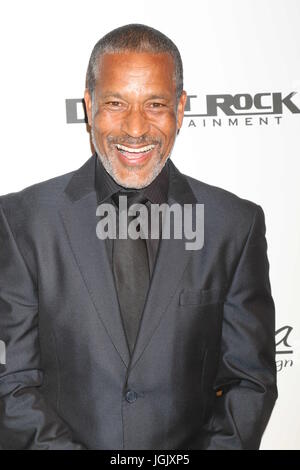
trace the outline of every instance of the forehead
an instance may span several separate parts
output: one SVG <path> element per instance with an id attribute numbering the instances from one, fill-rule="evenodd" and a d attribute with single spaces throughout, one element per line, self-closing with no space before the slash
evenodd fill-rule
<path id="1" fill-rule="evenodd" d="M 108 88 L 112 88 L 116 87 L 118 92 L 121 88 L 128 89 L 136 87 L 143 88 L 154 87 L 167 89 L 173 93 L 176 87 L 175 80 L 175 68 L 174 61 L 171 55 L 166 53 L 135 52 L 127 51 L 116 53 L 106 53 L 101 56 L 98 63 L 98 70 L 96 82 L 96 87 L 100 93 L 104 91 Z"/>

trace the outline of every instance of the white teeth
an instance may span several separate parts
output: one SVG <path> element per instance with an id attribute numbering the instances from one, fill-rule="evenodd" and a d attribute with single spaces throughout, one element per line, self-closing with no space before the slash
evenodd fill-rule
<path id="1" fill-rule="evenodd" d="M 139 148 L 130 148 L 120 144 L 116 144 L 116 148 L 117 146 L 118 150 L 122 150 L 129 153 L 139 153 L 146 152 L 152 150 L 155 146 L 154 144 Z"/>

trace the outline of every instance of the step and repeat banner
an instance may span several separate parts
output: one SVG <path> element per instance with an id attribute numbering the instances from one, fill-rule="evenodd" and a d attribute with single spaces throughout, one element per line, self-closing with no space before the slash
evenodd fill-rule
<path id="1" fill-rule="evenodd" d="M 91 155 L 90 140 L 84 118 L 83 99 L 86 69 L 91 51 L 98 39 L 112 29 L 128 23 L 143 23 L 161 30 L 175 42 L 181 52 L 184 68 L 184 88 L 188 94 L 184 122 L 172 155 L 173 162 L 182 172 L 210 184 L 221 187 L 261 205 L 265 211 L 272 291 L 276 306 L 276 339 L 279 396 L 262 442 L 261 449 L 300 449 L 300 320 L 299 297 L 300 271 L 300 170 L 299 158 L 300 111 L 300 0 L 199 0 L 182 2 L 175 0 L 137 0 L 105 2 L 93 0 L 53 1 L 11 1 L 1 5 L 1 127 L 0 194 L 5 194 L 79 168 Z"/>

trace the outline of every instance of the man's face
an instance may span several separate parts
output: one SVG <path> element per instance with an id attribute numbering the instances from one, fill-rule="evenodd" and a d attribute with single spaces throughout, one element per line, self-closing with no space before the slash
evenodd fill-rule
<path id="1" fill-rule="evenodd" d="M 93 144 L 105 168 L 117 183 L 128 188 L 141 188 L 149 185 L 160 172 L 171 153 L 178 130 L 182 124 L 186 95 L 184 91 L 176 107 L 176 86 L 174 78 L 174 63 L 172 57 L 166 53 L 153 54 L 132 52 L 105 54 L 101 56 L 98 64 L 99 68 L 93 99 L 86 89 L 85 96 L 85 101 L 89 124 L 91 127 Z"/>

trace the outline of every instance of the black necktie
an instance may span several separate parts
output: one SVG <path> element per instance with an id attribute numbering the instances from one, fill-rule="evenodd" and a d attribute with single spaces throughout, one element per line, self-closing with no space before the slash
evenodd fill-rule
<path id="1" fill-rule="evenodd" d="M 146 240 L 139 237 L 135 240 L 128 237 L 124 239 L 117 238 L 113 240 L 113 269 L 118 297 L 129 348 L 132 354 L 145 301 L 149 286 L 149 266 Z M 139 203 L 144 204 L 147 200 L 143 195 L 141 191 L 121 191 L 113 196 L 115 202 L 118 206 L 118 197 L 122 195 L 127 196 L 127 204 L 128 208 L 135 203 Z M 128 225 L 133 219 L 137 216 L 128 216 Z"/>

